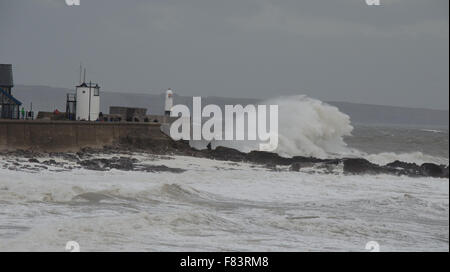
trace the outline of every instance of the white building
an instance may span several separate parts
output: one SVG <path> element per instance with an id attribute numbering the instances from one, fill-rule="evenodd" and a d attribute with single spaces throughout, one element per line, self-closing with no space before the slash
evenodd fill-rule
<path id="1" fill-rule="evenodd" d="M 92 121 L 96 121 L 99 117 L 100 109 L 100 88 L 98 84 L 88 83 L 83 83 L 76 87 L 76 120 Z"/>

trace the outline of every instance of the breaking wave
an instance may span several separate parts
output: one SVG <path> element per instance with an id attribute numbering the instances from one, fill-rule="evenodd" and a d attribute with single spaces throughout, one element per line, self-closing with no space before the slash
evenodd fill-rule
<path id="1" fill-rule="evenodd" d="M 372 162 L 380 165 L 384 165 L 397 160 L 409 163 L 423 164 L 424 163 L 431 163 L 447 165 L 449 164 L 449 158 L 444 158 L 428 155 L 421 152 L 400 153 L 388 152 L 383 152 L 376 154 L 364 154 L 361 156 Z"/>
<path id="2" fill-rule="evenodd" d="M 349 116 L 341 111 L 336 107 L 316 99 L 303 95 L 281 97 L 264 101 L 263 104 L 270 105 L 278 105 L 279 124 L 278 125 L 278 147 L 273 151 L 284 157 L 301 156 L 324 158 L 362 157 L 374 163 L 380 164 L 384 164 L 398 160 L 421 164 L 425 162 L 431 162 L 441 164 L 448 164 L 448 158 L 435 157 L 421 152 L 398 153 L 392 152 L 382 152 L 378 154 L 370 154 L 348 146 L 343 137 L 352 136 L 353 127 Z M 225 146 L 237 149 L 243 152 L 249 152 L 253 150 L 258 150 L 258 143 L 255 141 L 215 141 L 212 146 Z M 238 116 L 237 119 L 241 118 L 245 118 L 245 116 Z"/>
<path id="3" fill-rule="evenodd" d="M 310 98 L 304 95 L 283 97 L 267 101 L 266 103 L 279 105 L 279 143 L 276 152 L 282 156 L 294 156 L 298 155 L 322 158 L 338 154 L 349 154 L 353 152 L 344 141 L 344 136 L 350 136 L 353 129 L 349 116 L 339 111 L 337 107 L 332 106 L 316 99 Z"/>
<path id="4" fill-rule="evenodd" d="M 296 95 L 277 98 L 265 101 L 261 104 L 272 105 L 278 105 L 278 146 L 273 151 L 284 157 L 301 156 L 307 156 L 323 158 L 345 154 L 352 154 L 356 152 L 349 148 L 344 141 L 344 137 L 351 135 L 353 128 L 350 123 L 350 117 L 344 113 L 340 112 L 338 108 L 304 95 Z M 224 146 L 237 149 L 243 152 L 249 152 L 253 150 L 258 150 L 260 142 L 254 141 L 215 141 L 212 146 Z M 237 116 L 236 119 L 245 118 L 245 116 Z M 267 126 L 271 126 L 268 122 Z"/>

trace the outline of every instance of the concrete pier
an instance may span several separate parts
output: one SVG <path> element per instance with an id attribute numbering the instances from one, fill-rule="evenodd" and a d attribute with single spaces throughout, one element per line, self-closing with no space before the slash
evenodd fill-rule
<path id="1" fill-rule="evenodd" d="M 95 122 L 73 121 L 9 120 L 0 120 L 0 151 L 28 150 L 50 152 L 56 152 L 77 151 L 85 147 L 96 148 L 102 148 L 106 146 L 127 145 L 131 145 L 144 148 L 148 147 L 151 148 L 157 147 L 162 148 L 172 140 L 160 131 L 160 124 L 155 123 Z"/>

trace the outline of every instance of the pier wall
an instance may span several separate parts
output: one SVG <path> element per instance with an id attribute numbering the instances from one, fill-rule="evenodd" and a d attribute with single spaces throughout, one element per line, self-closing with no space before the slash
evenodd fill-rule
<path id="1" fill-rule="evenodd" d="M 148 123 L 120 123 L 98 122 L 65 121 L 15 120 L 0 120 L 0 151 L 31 150 L 35 151 L 58 152 L 78 151 L 82 148 L 102 148 L 106 146 L 130 145 L 130 146 L 146 148 L 161 148 L 171 142 L 169 137 L 162 133 L 160 129 L 160 124 Z"/>

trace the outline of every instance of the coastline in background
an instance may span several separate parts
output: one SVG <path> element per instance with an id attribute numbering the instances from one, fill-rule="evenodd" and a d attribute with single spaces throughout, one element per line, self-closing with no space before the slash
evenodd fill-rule
<path id="1" fill-rule="evenodd" d="M 423 109 L 363 104 L 344 102 L 325 102 L 331 105 L 338 107 L 340 111 L 350 116 L 352 124 L 356 125 L 361 124 L 368 125 L 405 127 L 416 128 L 432 128 L 448 130 L 449 126 L 449 111 L 445 110 Z M 74 90 L 63 88 L 57 88 L 45 86 L 38 86 L 16 85 L 14 89 L 15 96 L 19 99 L 28 110 L 31 101 L 32 102 L 34 111 L 52 111 L 56 108 L 61 111 L 65 110 L 66 94 Z M 164 94 L 147 94 L 125 93 L 102 91 L 101 110 L 104 113 L 109 112 L 109 106 L 120 106 L 143 107 L 148 109 L 148 114 L 161 114 L 164 110 Z M 221 106 L 228 104 L 254 104 L 261 101 L 260 99 L 213 97 L 204 97 L 202 102 L 206 104 L 215 104 Z M 181 96 L 175 91 L 175 104 L 183 104 L 190 107 L 192 103 L 192 96 Z"/>

